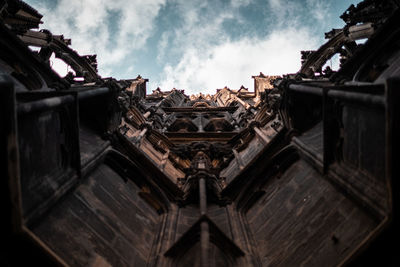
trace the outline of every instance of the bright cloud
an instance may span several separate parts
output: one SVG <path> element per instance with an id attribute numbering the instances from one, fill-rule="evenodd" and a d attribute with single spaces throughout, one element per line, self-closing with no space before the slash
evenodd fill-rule
<path id="1" fill-rule="evenodd" d="M 253 90 L 251 76 L 257 74 L 261 71 L 266 74 L 277 75 L 297 72 L 300 67 L 300 49 L 311 49 L 317 45 L 317 41 L 311 37 L 309 32 L 305 29 L 286 29 L 288 30 L 271 33 L 267 38 L 262 40 L 255 38 L 251 39 L 247 38 L 234 42 L 227 42 L 213 47 L 206 53 L 200 53 L 196 50 L 192 49 L 186 51 L 181 60 L 176 66 L 167 65 L 164 70 L 165 78 L 161 83 L 161 88 L 183 88 L 187 94 L 195 93 L 200 91 L 206 93 L 215 93 L 215 89 L 227 86 L 231 88 L 238 89 L 242 85 Z"/>
<path id="2" fill-rule="evenodd" d="M 161 7 L 165 4 L 164 0 L 129 1 L 121 0 L 115 0 L 111 1 L 105 0 L 60 0 L 54 9 L 42 4 L 36 7 L 44 16 L 44 28 L 50 29 L 55 34 L 63 34 L 68 38 L 72 38 L 72 47 L 82 55 L 89 54 L 98 54 L 98 59 L 100 72 L 103 76 L 111 74 L 113 66 L 118 63 L 133 50 L 139 50 L 143 48 L 147 40 L 152 33 L 154 21 Z"/>
<path id="3" fill-rule="evenodd" d="M 233 0 L 229 1 L 179 0 L 84 0 L 59 0 L 55 3 L 51 0 L 25 0 L 43 14 L 45 23 L 42 28 L 47 28 L 54 34 L 64 34 L 65 38 L 72 38 L 72 47 L 82 55 L 89 54 L 97 54 L 99 72 L 102 77 L 112 76 L 118 78 L 133 78 L 140 74 L 150 80 L 149 89 L 154 89 L 159 86 L 164 90 L 175 88 L 184 89 L 188 93 L 206 92 L 214 93 L 216 88 L 227 86 L 231 88 L 238 88 L 242 85 L 253 89 L 251 76 L 262 72 L 266 74 L 283 74 L 297 72 L 300 67 L 300 50 L 317 49 L 322 43 L 323 32 L 330 30 L 329 25 L 332 17 L 337 17 L 345 10 L 340 10 L 334 15 L 330 15 L 334 10 L 332 6 L 339 4 L 321 0 Z M 54 68 L 65 71 L 66 66 L 54 60 Z M 341 5 L 349 5 L 353 0 L 337 0 L 346 3 Z"/>
<path id="4" fill-rule="evenodd" d="M 284 74 L 298 71 L 300 67 L 300 51 L 318 48 L 318 41 L 306 27 L 301 27 L 295 14 L 295 10 L 300 10 L 300 4 L 293 2 L 270 0 L 270 16 L 275 18 L 270 26 L 272 30 L 264 36 L 256 36 L 249 27 L 248 33 L 236 41 L 228 34 L 224 24 L 227 20 L 233 19 L 242 22 L 248 19 L 239 13 L 240 5 L 236 4 L 225 8 L 222 12 L 214 7 L 207 7 L 211 10 L 195 5 L 185 4 L 180 8 L 191 11 L 185 13 L 185 23 L 182 28 L 175 30 L 174 43 L 171 47 L 178 48 L 181 55 L 179 62 L 175 64 L 166 64 L 159 80 L 149 82 L 151 88 L 158 86 L 165 90 L 173 88 L 185 89 L 186 93 L 190 94 L 200 92 L 215 93 L 216 89 L 226 86 L 236 89 L 243 85 L 251 90 L 253 82 L 251 76 L 262 72 L 266 74 Z M 242 6 L 246 6 L 251 3 L 246 1 Z M 164 44 L 162 48 L 168 48 Z M 161 55 L 166 52 L 160 51 Z"/>

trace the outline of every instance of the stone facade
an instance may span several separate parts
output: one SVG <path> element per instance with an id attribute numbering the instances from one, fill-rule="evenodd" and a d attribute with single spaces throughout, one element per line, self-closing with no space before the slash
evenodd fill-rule
<path id="1" fill-rule="evenodd" d="M 221 88 L 213 95 L 186 95 L 184 90 L 163 91 L 159 88 L 146 95 L 146 78 L 118 80 L 98 76 L 95 56 L 81 56 L 69 47 L 70 40 L 44 30 L 35 32 L 43 16 L 22 1 L 10 0 L 0 3 L 0 82 L 2 159 L 1 206 L 6 218 L 2 231 L 3 248 L 0 261 L 5 266 L 22 266 L 27 264 L 73 266 L 389 266 L 398 266 L 396 248 L 399 199 L 398 168 L 394 161 L 398 152 L 399 118 L 399 69 L 400 12 L 397 1 L 365 1 L 348 9 L 342 16 L 347 26 L 326 34 L 328 42 L 315 51 L 303 51 L 303 64 L 298 73 L 279 76 L 254 75 L 254 90 Z M 53 52 L 75 71 L 62 79 L 49 67 L 49 57 Z M 342 56 L 342 66 L 337 72 L 323 67 L 329 58 L 338 53 Z M 361 38 L 369 38 L 363 46 L 354 42 Z M 27 45 L 39 47 L 38 53 L 29 49 Z"/>

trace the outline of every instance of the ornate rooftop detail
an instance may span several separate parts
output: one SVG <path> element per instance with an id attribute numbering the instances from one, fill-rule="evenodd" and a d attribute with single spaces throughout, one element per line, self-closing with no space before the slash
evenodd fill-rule
<path id="1" fill-rule="evenodd" d="M 35 31 L 43 18 L 36 10 L 19 0 L 0 1 L 0 134 L 3 159 L 1 166 L 1 209 L 5 215 L 2 237 L 4 245 L 0 266 L 193 266 L 343 266 L 399 266 L 396 247 L 398 222 L 399 192 L 397 158 L 400 114 L 398 106 L 400 99 L 400 6 L 398 0 L 366 1 L 350 7 L 342 16 L 347 25 L 326 34 L 328 41 L 317 50 L 302 52 L 302 67 L 297 73 L 278 76 L 254 75 L 254 88 L 231 89 L 226 86 L 212 94 L 187 95 L 180 89 L 146 91 L 147 80 L 139 75 L 133 79 L 102 78 L 97 74 L 96 55 L 82 56 L 69 47 L 71 41 L 46 30 Z M 53 52 L 75 71 L 62 78 L 50 68 L 49 58 Z M 336 53 L 342 55 L 342 65 L 338 71 L 322 69 L 326 61 Z M 368 38 L 364 45 L 355 43 L 361 38 Z M 37 53 L 28 47 L 38 47 Z"/>

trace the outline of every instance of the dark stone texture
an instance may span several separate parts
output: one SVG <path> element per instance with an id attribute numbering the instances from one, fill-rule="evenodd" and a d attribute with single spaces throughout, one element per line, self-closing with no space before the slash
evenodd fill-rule
<path id="1" fill-rule="evenodd" d="M 49 245 L 68 260 L 71 265 L 85 266 L 98 254 L 107 260 L 111 265 L 128 266 L 141 262 L 146 262 L 149 256 L 159 220 L 159 216 L 147 206 L 145 211 L 140 209 L 147 205 L 139 197 L 131 198 L 137 195 L 138 187 L 134 190 L 125 186 L 125 182 L 107 165 L 100 165 L 76 190 L 51 211 L 46 220 L 42 221 L 32 230 Z M 61 240 L 69 240 L 69 242 L 58 242 Z"/>

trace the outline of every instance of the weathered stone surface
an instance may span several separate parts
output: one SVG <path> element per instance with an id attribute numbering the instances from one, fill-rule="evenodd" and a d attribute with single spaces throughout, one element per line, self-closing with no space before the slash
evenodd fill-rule
<path id="1" fill-rule="evenodd" d="M 237 89 L 221 88 L 213 95 L 185 95 L 184 90 L 163 91 L 159 88 L 146 95 L 146 79 L 140 77 L 123 81 L 98 76 L 96 55 L 81 56 L 69 47 L 71 41 L 46 31 L 32 31 L 40 25 L 42 15 L 22 1 L 7 0 L 0 3 L 0 145 L 4 158 L 1 164 L 0 204 L 6 218 L 2 233 L 3 248 L 0 263 L 5 266 L 50 265 L 93 266 L 190 266 L 399 266 L 396 248 L 399 207 L 397 153 L 399 149 L 399 69 L 400 12 L 397 1 L 364 1 L 348 9 L 342 16 L 347 26 L 327 33 L 328 42 L 315 51 L 304 51 L 300 72 L 281 76 L 254 75 L 254 92 L 244 87 Z M 75 71 L 62 79 L 49 67 L 49 57 L 53 52 Z M 340 54 L 342 66 L 337 72 L 322 68 L 333 54 Z M 363 46 L 354 42 L 361 37 L 369 39 Z M 32 52 L 27 46 L 37 46 L 39 53 Z"/>

